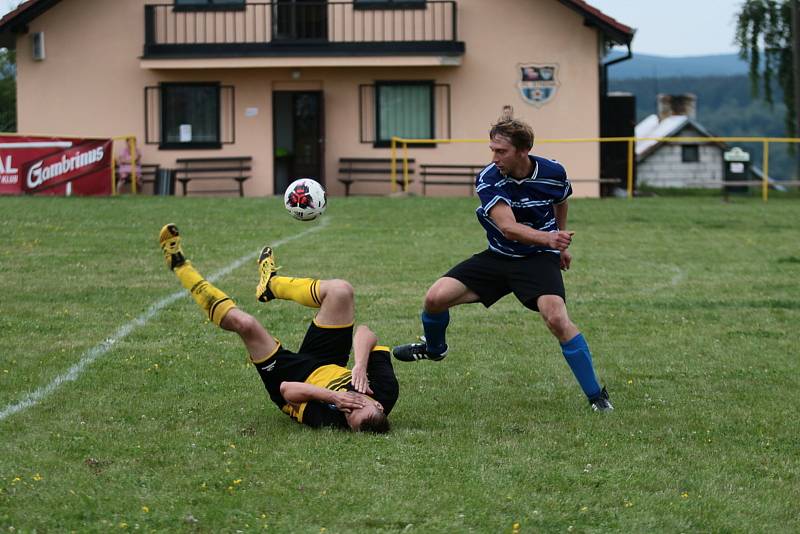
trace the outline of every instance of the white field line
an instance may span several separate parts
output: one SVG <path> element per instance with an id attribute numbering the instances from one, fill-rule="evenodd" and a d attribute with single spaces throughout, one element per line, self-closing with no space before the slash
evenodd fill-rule
<path id="1" fill-rule="evenodd" d="M 66 382 L 77 380 L 86 367 L 111 350 L 114 345 L 126 337 L 137 328 L 144 326 L 162 310 L 179 299 L 187 297 L 188 293 L 184 288 L 158 301 L 149 307 L 147 311 L 119 328 L 116 332 L 101 343 L 93 347 L 82 354 L 79 362 L 70 367 L 68 371 L 56 377 L 48 384 L 38 388 L 18 402 L 4 407 L 0 412 L 0 421 L 33 406 L 56 390 Z M 249 253 L 206 278 L 212 283 L 235 270 L 244 264 L 253 260 L 261 251 Z M 274 242 L 271 246 L 276 247 L 322 229 L 328 225 L 329 217 L 324 217 L 320 223 L 309 229 Z"/>
<path id="2" fill-rule="evenodd" d="M 648 294 L 668 288 L 674 288 L 683 283 L 687 278 L 687 273 L 677 265 L 669 265 L 667 266 L 672 272 L 672 276 L 668 282 L 665 281 L 648 286 L 640 289 L 638 292 Z"/>

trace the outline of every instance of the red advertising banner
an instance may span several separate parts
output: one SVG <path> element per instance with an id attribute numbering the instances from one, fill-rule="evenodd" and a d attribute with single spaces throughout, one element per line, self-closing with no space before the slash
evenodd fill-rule
<path id="1" fill-rule="evenodd" d="M 0 136 L 0 195 L 38 194 L 63 196 L 74 195 L 112 195 L 112 139 L 63 138 L 32 136 Z"/>

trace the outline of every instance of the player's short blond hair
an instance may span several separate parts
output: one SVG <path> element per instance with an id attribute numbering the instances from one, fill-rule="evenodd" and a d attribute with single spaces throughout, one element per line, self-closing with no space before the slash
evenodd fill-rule
<path id="1" fill-rule="evenodd" d="M 523 121 L 512 118 L 500 118 L 491 128 L 489 134 L 490 140 L 498 136 L 506 137 L 516 149 L 528 151 L 533 147 L 535 136 L 532 127 Z"/>

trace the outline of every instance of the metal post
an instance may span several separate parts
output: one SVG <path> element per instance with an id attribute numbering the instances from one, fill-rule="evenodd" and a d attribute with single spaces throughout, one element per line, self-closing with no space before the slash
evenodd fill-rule
<path id="1" fill-rule="evenodd" d="M 791 0 L 791 6 L 792 26 L 791 24 L 792 36 L 793 70 L 793 84 L 794 110 L 795 114 L 794 118 L 795 130 L 794 137 L 800 136 L 800 6 L 798 6 L 798 0 Z M 800 179 L 800 151 L 797 150 L 797 145 L 794 146 L 795 166 L 795 179 Z"/>
<path id="2" fill-rule="evenodd" d="M 404 141 L 403 148 L 403 191 L 408 192 L 409 181 L 408 170 L 408 143 Z"/>
<path id="3" fill-rule="evenodd" d="M 763 168 L 762 191 L 762 199 L 765 203 L 768 199 L 768 190 L 769 168 L 769 142 L 765 139 L 762 144 L 763 148 L 763 159 L 762 164 Z"/>
<path id="4" fill-rule="evenodd" d="M 629 138 L 628 141 L 627 168 L 627 195 L 628 199 L 633 198 L 633 182 L 634 174 L 633 165 L 634 143 L 635 138 Z"/>
<path id="5" fill-rule="evenodd" d="M 451 2 L 450 7 L 451 7 L 452 27 L 452 36 L 451 40 L 455 42 L 458 40 L 457 23 L 457 7 L 454 2 Z"/>
<path id="6" fill-rule="evenodd" d="M 137 187 L 138 177 L 137 164 L 137 160 L 136 141 L 135 137 L 130 137 L 127 139 L 129 150 L 130 155 L 131 153 L 131 172 L 130 176 L 131 182 L 131 190 L 134 195 L 138 192 Z"/>
<path id="7" fill-rule="evenodd" d="M 394 136 L 392 136 L 391 141 L 391 155 L 390 178 L 390 189 L 391 193 L 396 191 L 396 181 L 397 177 L 396 162 L 396 144 L 397 138 Z"/>
<path id="8" fill-rule="evenodd" d="M 116 188 L 116 157 L 113 150 L 113 139 L 112 144 L 111 167 L 111 182 L 112 196 L 116 196 L 118 192 Z"/>
<path id="9" fill-rule="evenodd" d="M 156 37 L 155 34 L 155 28 L 156 12 L 157 6 L 151 5 L 145 5 L 145 55 L 149 54 L 149 47 L 155 44 Z"/>

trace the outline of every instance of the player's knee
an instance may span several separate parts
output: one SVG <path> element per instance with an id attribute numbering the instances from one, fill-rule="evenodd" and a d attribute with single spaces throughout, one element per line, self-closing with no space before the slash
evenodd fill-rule
<path id="1" fill-rule="evenodd" d="M 442 312 L 448 309 L 448 302 L 445 293 L 435 286 L 429 289 L 425 296 L 423 305 L 425 310 L 429 312 L 436 313 Z"/>
<path id="2" fill-rule="evenodd" d="M 339 302 L 349 302 L 354 300 L 354 290 L 351 284 L 345 280 L 336 279 L 326 281 L 326 293 L 325 298 L 330 298 Z"/>
<path id="3" fill-rule="evenodd" d="M 569 330 L 572 325 L 568 317 L 565 313 L 552 313 L 544 316 L 545 323 L 550 330 L 554 334 L 559 337 L 563 336 Z"/>
<path id="4" fill-rule="evenodd" d="M 223 320 L 221 326 L 227 330 L 233 331 L 238 333 L 241 335 L 246 335 L 255 331 L 262 327 L 253 316 L 243 312 L 241 313 L 228 313 Z"/>

